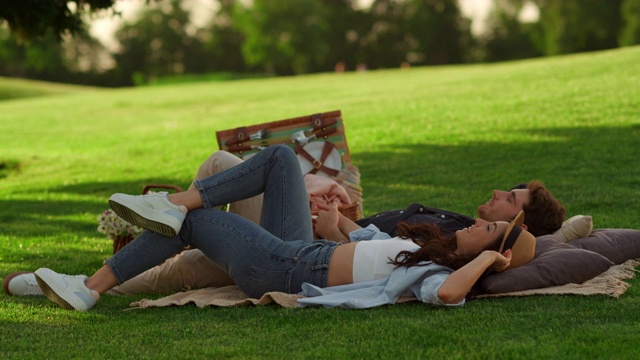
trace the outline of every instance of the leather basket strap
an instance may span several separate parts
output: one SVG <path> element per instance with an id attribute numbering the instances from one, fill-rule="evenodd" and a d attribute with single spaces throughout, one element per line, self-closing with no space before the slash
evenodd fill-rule
<path id="1" fill-rule="evenodd" d="M 233 139 L 227 140 L 225 146 L 230 146 L 236 144 L 240 144 L 247 141 L 251 141 L 250 136 L 247 130 L 247 127 L 241 127 L 234 129 L 234 132 Z"/>
<path id="2" fill-rule="evenodd" d="M 295 152 L 301 155 L 308 161 L 313 165 L 313 169 L 308 172 L 311 174 L 315 174 L 319 171 L 322 171 L 326 173 L 331 176 L 337 176 L 339 172 L 338 170 L 326 167 L 324 164 L 324 162 L 328 156 L 335 147 L 332 143 L 328 142 L 324 142 L 322 154 L 320 159 L 316 159 L 311 156 L 300 144 L 296 144 Z"/>

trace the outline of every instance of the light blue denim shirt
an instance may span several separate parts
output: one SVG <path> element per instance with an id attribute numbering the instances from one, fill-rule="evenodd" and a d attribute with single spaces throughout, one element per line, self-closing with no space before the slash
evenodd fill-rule
<path id="1" fill-rule="evenodd" d="M 437 295 L 439 288 L 448 276 L 454 271 L 450 268 L 428 261 L 422 263 L 418 266 L 395 268 L 389 277 L 381 279 L 358 283 L 322 288 L 306 283 L 302 284 L 302 292 L 298 294 L 306 297 L 298 300 L 299 306 L 313 306 L 336 307 L 348 309 L 354 309 L 369 308 L 389 304 L 393 304 L 402 296 L 415 296 L 418 300 L 429 304 L 447 306 L 461 306 L 465 303 L 464 299 L 456 304 L 444 304 Z M 392 238 L 387 234 L 381 231 L 373 225 L 349 233 L 350 241 L 360 241 L 386 239 Z"/>

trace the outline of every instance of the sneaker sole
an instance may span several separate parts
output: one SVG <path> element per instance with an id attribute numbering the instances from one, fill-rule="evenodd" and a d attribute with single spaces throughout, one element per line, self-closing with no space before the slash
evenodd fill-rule
<path id="1" fill-rule="evenodd" d="M 36 280 L 44 295 L 52 301 L 56 303 L 65 309 L 70 310 L 76 310 L 76 308 L 66 300 L 59 295 L 54 288 L 52 288 L 46 281 L 46 277 L 50 274 L 40 271 L 36 271 L 35 276 Z"/>
<path id="2" fill-rule="evenodd" d="M 132 224 L 155 232 L 167 237 L 174 237 L 178 234 L 172 227 L 163 223 L 146 218 L 130 208 L 117 202 L 117 201 L 110 199 L 109 202 L 110 206 L 114 211 L 115 213 L 126 221 Z"/>

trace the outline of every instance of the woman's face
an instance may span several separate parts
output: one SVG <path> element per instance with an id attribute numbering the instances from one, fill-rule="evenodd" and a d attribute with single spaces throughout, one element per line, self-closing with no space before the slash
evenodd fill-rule
<path id="1" fill-rule="evenodd" d="M 470 227 L 456 231 L 456 238 L 458 247 L 456 253 L 463 255 L 477 255 L 481 252 L 497 242 L 497 240 L 502 238 L 508 227 L 509 223 L 505 221 L 489 222 L 482 219 L 476 219 L 476 223 Z"/>

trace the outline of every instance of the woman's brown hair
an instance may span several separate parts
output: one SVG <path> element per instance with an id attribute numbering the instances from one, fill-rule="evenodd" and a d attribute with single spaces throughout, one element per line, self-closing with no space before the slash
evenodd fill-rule
<path id="1" fill-rule="evenodd" d="M 420 224 L 413 224 L 406 222 L 400 222 L 396 228 L 398 237 L 405 239 L 410 239 L 421 247 L 416 251 L 401 251 L 391 263 L 397 266 L 415 266 L 424 261 L 430 261 L 450 268 L 456 270 L 473 260 L 478 255 L 459 255 L 454 252 L 457 250 L 457 243 L 455 235 L 447 235 L 443 234 L 439 227 L 433 224 L 424 223 Z M 498 250 L 500 243 L 501 242 L 497 241 L 483 250 Z M 502 239 L 501 235 L 496 239 Z"/>

